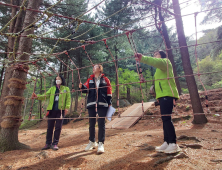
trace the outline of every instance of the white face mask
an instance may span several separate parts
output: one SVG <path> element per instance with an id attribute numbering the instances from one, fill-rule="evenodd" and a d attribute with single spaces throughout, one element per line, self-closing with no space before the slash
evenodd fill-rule
<path id="1" fill-rule="evenodd" d="M 61 80 L 56 80 L 56 84 L 59 85 L 61 84 Z"/>

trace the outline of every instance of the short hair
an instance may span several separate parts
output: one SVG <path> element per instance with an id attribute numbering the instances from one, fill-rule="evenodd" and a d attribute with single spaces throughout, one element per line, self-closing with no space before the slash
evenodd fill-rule
<path id="1" fill-rule="evenodd" d="M 158 51 L 161 56 L 161 58 L 166 58 L 167 57 L 165 52 L 161 50 Z"/>
<path id="2" fill-rule="evenodd" d="M 101 71 L 102 74 L 103 72 L 103 66 L 98 64 L 96 64 L 99 68 Z"/>
<path id="3" fill-rule="evenodd" d="M 60 74 L 56 76 L 54 80 L 54 85 L 56 85 L 56 77 L 60 77 L 62 81 L 61 85 L 64 85 L 65 87 L 65 81 L 64 77 Z"/>

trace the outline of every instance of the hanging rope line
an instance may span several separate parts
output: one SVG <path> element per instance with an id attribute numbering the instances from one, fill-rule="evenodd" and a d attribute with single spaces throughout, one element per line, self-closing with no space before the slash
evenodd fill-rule
<path id="1" fill-rule="evenodd" d="M 136 61 L 136 65 L 138 76 L 139 74 L 140 84 L 140 89 L 142 97 L 142 101 L 141 104 L 142 102 L 142 106 L 143 116 L 145 113 L 143 103 L 144 98 L 142 90 L 142 82 L 146 81 L 145 80 L 142 74 L 142 69 L 139 61 Z M 137 50 L 133 40 L 132 33 L 134 32 L 126 32 L 126 35 L 128 39 L 130 45 L 134 53 L 134 56 L 138 55 L 137 54 Z"/>
<path id="2" fill-rule="evenodd" d="M 79 69 L 70 57 L 68 51 L 64 53 L 68 56 L 68 57 L 71 62 L 76 68 L 78 72 L 79 83 L 80 82 L 81 82 L 80 74 Z M 72 92 L 75 92 L 74 87 L 74 82 L 73 73 L 73 69 L 72 72 Z M 81 106 L 81 111 L 79 115 L 79 117 L 81 117 L 83 105 L 83 102 Z M 82 90 L 81 92 L 81 99 L 82 97 Z"/>
<path id="3" fill-rule="evenodd" d="M 194 14 L 195 22 L 195 32 L 196 38 L 195 51 L 195 55 L 197 67 L 198 73 L 198 78 L 201 84 L 204 89 L 205 93 L 205 100 L 206 98 L 205 102 L 207 103 L 205 103 L 208 110 L 209 112 L 208 103 L 208 96 L 207 91 L 200 77 L 199 66 L 198 62 L 197 49 L 197 27 L 196 20 L 198 13 L 198 12 Z"/>
<path id="4" fill-rule="evenodd" d="M 89 60 L 90 61 L 92 66 L 94 66 L 94 65 L 90 57 L 85 49 L 85 45 L 82 45 L 82 47 Z"/>
<path id="5" fill-rule="evenodd" d="M 103 39 L 104 45 L 105 43 L 106 48 L 109 52 L 113 60 L 112 60 L 114 63 L 115 64 L 116 76 L 117 82 L 116 80 L 117 85 L 119 85 L 118 74 L 118 67 L 116 62 L 119 60 L 115 60 L 114 56 L 112 55 L 111 51 L 108 46 L 107 43 L 107 39 Z M 116 95 L 117 101 L 118 115 L 120 118 L 119 104 L 119 86 L 117 86 L 117 97 Z"/>

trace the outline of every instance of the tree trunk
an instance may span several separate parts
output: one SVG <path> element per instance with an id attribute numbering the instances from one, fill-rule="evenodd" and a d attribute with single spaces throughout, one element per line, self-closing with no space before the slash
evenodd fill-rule
<path id="1" fill-rule="evenodd" d="M 5 74 L 3 83 L 1 96 L 0 101 L 0 123 L 2 122 L 2 118 L 5 114 L 6 107 L 4 104 L 5 100 L 6 101 L 5 97 L 9 94 L 9 90 L 8 85 L 9 84 L 8 80 L 12 77 L 13 69 L 10 67 L 9 67 L 5 69 Z M 11 33 L 18 33 L 15 31 L 21 31 L 23 23 L 21 17 L 23 16 L 24 12 L 21 12 L 19 16 L 11 22 L 9 28 L 8 32 Z M 13 37 L 9 37 L 8 40 L 7 52 L 12 52 L 13 50 L 15 38 Z M 12 5 L 16 5 L 19 6 L 21 5 L 20 0 L 13 0 L 11 1 Z M 11 18 L 13 18 L 16 14 L 18 9 L 13 7 L 12 6 L 12 11 Z M 14 58 L 9 56 L 11 55 L 8 55 L 8 59 L 12 61 L 13 59 Z"/>
<path id="2" fill-rule="evenodd" d="M 42 119 L 42 102 L 43 101 L 39 100 L 39 107 L 40 111 L 39 114 L 40 112 L 39 118 Z M 42 94 L 43 90 L 42 89 L 42 76 L 40 79 L 40 92 L 39 90 L 40 94 Z"/>
<path id="3" fill-rule="evenodd" d="M 5 70 L 5 66 L 4 68 L 5 64 L 4 63 L 0 74 L 0 90 L 2 85 L 4 72 Z M 7 58 L 7 54 L 6 53 L 4 58 L 6 59 Z M 6 46 L 5 52 L 7 52 L 7 48 Z M 2 92 L 1 91 L 1 93 L 2 93 Z"/>
<path id="4" fill-rule="evenodd" d="M 62 70 L 63 64 L 64 63 L 60 62 L 60 67 L 59 71 L 61 74 Z"/>
<path id="5" fill-rule="evenodd" d="M 20 124 L 22 104 L 23 99 L 23 92 L 24 92 L 27 75 L 27 72 L 22 69 L 16 68 L 11 68 L 12 72 L 12 77 L 9 86 L 9 92 L 4 103 L 6 106 L 5 110 L 5 114 L 1 123 L 0 150 L 3 151 L 15 150 L 20 149 L 27 148 L 29 147 L 25 145 L 20 143 L 18 139 L 18 132 Z M 31 52 L 32 44 L 32 40 L 31 38 L 21 37 L 19 43 L 18 49 L 18 53 L 22 53 L 24 52 L 29 53 Z M 37 17 L 37 13 L 33 11 L 26 11 L 26 15 L 24 21 L 23 28 L 27 27 L 28 26 L 35 21 L 36 17 Z M 36 9 L 38 10 L 42 0 L 37 0 L 33 1 L 29 1 L 27 9 L 28 8 L 32 9 Z M 22 33 L 22 35 L 26 35 L 33 34 L 34 32 L 34 28 L 31 29 Z M 25 54 L 23 54 L 20 58 L 20 60 L 29 60 L 29 55 Z M 21 66 L 25 69 L 28 69 L 28 66 L 24 64 L 24 65 Z M 5 86 L 9 85 L 4 82 L 4 86 Z"/>
<path id="6" fill-rule="evenodd" d="M 64 63 L 65 61 L 65 63 L 66 65 L 65 65 L 63 65 L 63 71 L 64 73 L 63 72 L 64 78 L 68 83 L 67 76 L 67 65 L 66 67 L 67 64 L 68 66 L 68 57 L 66 57 Z"/>
<path id="7" fill-rule="evenodd" d="M 130 88 L 131 87 L 127 87 L 127 100 L 131 103 Z"/>
<path id="8" fill-rule="evenodd" d="M 116 69 L 117 67 L 116 74 L 116 99 L 117 107 L 119 107 L 119 88 L 118 84 L 119 86 L 118 73 L 118 57 L 117 53 L 118 51 L 117 46 L 117 42 L 115 46 L 114 45 L 115 49 L 115 58 L 116 62 L 115 60 L 116 64 Z"/>
<path id="9" fill-rule="evenodd" d="M 166 25 L 164 21 L 164 19 L 162 15 L 162 14 L 161 10 L 162 11 L 159 7 L 159 18 L 161 22 L 162 20 L 162 33 L 164 37 L 167 48 L 167 49 L 171 49 L 169 50 L 167 50 L 168 57 L 171 62 L 173 69 L 174 76 L 177 77 L 177 75 L 175 63 L 174 58 L 171 47 L 171 43 L 169 37 Z M 175 78 L 176 85 L 178 90 L 179 95 L 181 95 L 182 90 L 181 89 L 180 83 L 179 82 L 179 78 Z M 160 3 L 158 4 L 157 5 L 161 6 L 162 3 L 161 0 L 159 1 Z"/>
<path id="10" fill-rule="evenodd" d="M 181 12 L 178 0 L 173 0 L 173 4 L 174 12 L 176 15 L 175 20 L 176 18 L 176 24 L 178 37 L 179 45 L 181 48 L 180 49 L 182 60 L 185 75 L 192 75 L 193 73 L 192 66 L 191 68 L 190 58 L 187 45 L 183 27 L 183 22 L 181 16 Z M 195 113 L 204 113 L 203 110 L 199 96 L 197 87 L 194 76 L 187 76 L 186 79 L 187 84 L 190 95 L 192 106 L 194 114 L 194 118 L 193 123 L 198 124 L 200 124 L 207 123 L 207 119 L 205 115 L 195 115 Z"/>
<path id="11" fill-rule="evenodd" d="M 79 49 L 78 51 L 79 53 L 77 55 L 77 59 L 79 66 L 79 68 L 83 67 L 82 66 L 82 62 L 81 53 Z M 75 106 L 74 111 L 76 112 L 78 109 L 78 99 L 79 95 L 77 90 L 75 100 Z M 77 79 L 76 84 L 76 88 L 80 87 L 79 86 L 80 81 L 77 73 L 76 75 L 76 81 Z M 81 68 L 79 71 L 79 75 L 81 71 Z"/>
<path id="12" fill-rule="evenodd" d="M 66 86 L 69 86 L 69 79 L 71 71 L 70 73 L 70 71 L 67 73 L 68 75 L 66 82 Z M 70 68 L 70 64 L 69 62 L 69 66 Z"/>
<path id="13" fill-rule="evenodd" d="M 80 92 L 76 91 L 75 93 L 76 93 L 75 99 L 74 112 L 77 112 L 78 106 L 78 100 L 79 94 L 78 93 Z M 75 85 L 77 89 L 79 85 L 78 76 L 78 74 L 76 74 L 76 80 L 75 78 L 76 82 L 76 85 Z"/>

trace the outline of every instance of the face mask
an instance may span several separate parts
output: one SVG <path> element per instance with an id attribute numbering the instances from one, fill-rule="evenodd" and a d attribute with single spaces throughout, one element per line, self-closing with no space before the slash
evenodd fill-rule
<path id="1" fill-rule="evenodd" d="M 56 84 L 59 85 L 61 84 L 61 80 L 56 80 Z"/>

